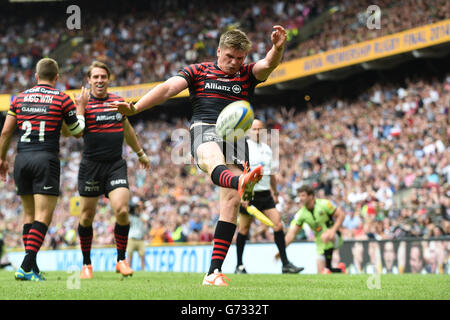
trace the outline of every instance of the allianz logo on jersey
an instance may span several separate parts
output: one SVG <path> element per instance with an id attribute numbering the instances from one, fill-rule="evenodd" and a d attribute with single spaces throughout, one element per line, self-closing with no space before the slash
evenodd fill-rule
<path id="1" fill-rule="evenodd" d="M 97 115 L 96 120 L 97 122 L 102 121 L 121 121 L 122 119 L 122 114 L 118 113 L 117 113 L 113 115 Z"/>
<path id="2" fill-rule="evenodd" d="M 236 94 L 239 94 L 242 90 L 241 86 L 237 84 L 232 85 L 227 83 L 220 84 L 216 82 L 212 82 L 209 81 L 205 82 L 205 89 L 214 90 L 219 91 L 232 92 Z"/>

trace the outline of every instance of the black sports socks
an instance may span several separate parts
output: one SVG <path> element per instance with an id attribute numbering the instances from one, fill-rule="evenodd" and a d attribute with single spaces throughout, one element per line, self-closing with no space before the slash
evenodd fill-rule
<path id="1" fill-rule="evenodd" d="M 130 224 L 126 225 L 120 225 L 116 223 L 115 226 L 114 231 L 114 235 L 116 244 L 117 252 L 117 261 L 125 260 L 126 251 L 127 247 L 128 235 L 130 227 Z"/>
<path id="2" fill-rule="evenodd" d="M 25 257 L 22 263 L 21 267 L 25 272 L 29 272 L 33 269 L 36 272 L 40 272 L 37 270 L 36 260 L 36 256 L 42 245 L 44 241 L 45 237 L 48 227 L 43 223 L 38 221 L 34 221 L 28 233 L 26 238 L 25 253 Z"/>
<path id="3" fill-rule="evenodd" d="M 93 235 L 93 228 L 94 227 L 90 226 L 85 227 L 80 224 L 78 226 L 78 232 L 80 240 L 80 244 L 83 257 L 83 265 L 90 265 L 91 263 L 90 255 L 92 243 Z"/>
<path id="4" fill-rule="evenodd" d="M 235 176 L 225 165 L 217 165 L 219 166 L 215 167 L 211 174 L 211 178 L 214 184 L 215 184 L 222 187 L 229 188 L 238 189 L 239 181 L 239 176 Z"/>
<path id="5" fill-rule="evenodd" d="M 215 231 L 214 235 L 213 246 L 213 250 L 211 258 L 211 263 L 208 275 L 214 272 L 215 268 L 220 271 L 232 240 L 236 228 L 235 224 L 223 221 L 218 221 Z"/>

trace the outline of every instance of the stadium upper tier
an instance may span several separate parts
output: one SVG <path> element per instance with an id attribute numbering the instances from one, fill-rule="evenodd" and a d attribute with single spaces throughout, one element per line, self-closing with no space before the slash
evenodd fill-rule
<path id="1" fill-rule="evenodd" d="M 261 59 L 270 47 L 270 34 L 273 24 L 284 25 L 290 34 L 283 64 L 263 86 L 294 79 L 384 57 L 435 45 L 450 42 L 449 22 L 450 10 L 448 1 L 442 0 L 419 1 L 413 0 L 396 2 L 382 1 L 377 5 L 381 8 L 380 29 L 369 29 L 367 8 L 372 2 L 360 0 L 348 2 L 311 0 L 307 1 L 257 1 L 252 3 L 229 1 L 220 4 L 208 1 L 187 1 L 180 0 L 164 4 L 160 1 L 103 7 L 102 19 L 98 19 L 96 6 L 83 1 L 80 5 L 82 17 L 81 30 L 68 30 L 66 23 L 67 16 L 61 4 L 39 16 L 35 16 L 31 6 L 19 5 L 3 8 L 5 13 L 21 10 L 22 15 L 7 15 L 0 22 L 0 94 L 15 94 L 34 84 L 34 66 L 41 57 L 48 56 L 58 59 L 61 69 L 59 90 L 78 89 L 83 84 L 87 66 L 95 59 L 104 61 L 111 67 L 113 74 L 111 87 L 127 87 L 117 92 L 129 99 L 136 99 L 156 82 L 165 80 L 187 64 L 214 59 L 220 33 L 227 28 L 238 27 L 247 32 L 254 45 L 247 59 L 252 62 Z M 1 96 L 0 101 L 0 110 L 7 108 L 10 96 Z M 399 32 L 419 28 L 406 34 Z M 144 89 L 134 86 L 143 84 Z"/>

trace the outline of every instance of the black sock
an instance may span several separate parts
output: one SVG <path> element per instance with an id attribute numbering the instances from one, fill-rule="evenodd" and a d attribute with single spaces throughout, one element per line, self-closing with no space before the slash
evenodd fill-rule
<path id="1" fill-rule="evenodd" d="M 117 261 L 125 260 L 126 251 L 130 224 L 126 225 L 120 225 L 116 223 L 115 226 L 114 231 L 114 235 L 116 244 L 117 252 Z"/>
<path id="2" fill-rule="evenodd" d="M 27 244 L 27 240 L 29 232 L 32 226 L 32 223 L 28 223 L 23 225 L 23 229 L 22 238 L 24 246 L 24 248 L 25 248 Z M 36 260 L 33 264 L 32 268 L 35 273 L 38 274 L 39 274 L 40 271 L 37 265 Z"/>
<path id="3" fill-rule="evenodd" d="M 245 243 L 246 245 L 247 236 L 240 233 L 238 233 L 237 236 L 236 240 L 237 256 L 237 266 L 242 265 L 243 265 L 243 254 Z"/>
<path id="4" fill-rule="evenodd" d="M 325 250 L 324 255 L 325 255 L 326 267 L 328 269 L 333 273 L 340 273 L 343 271 L 340 269 L 336 268 L 332 268 L 332 258 L 333 250 L 335 249 L 327 249 L 329 250 Z"/>
<path id="5" fill-rule="evenodd" d="M 83 265 L 89 265 L 91 264 L 91 260 L 90 256 L 92 244 L 93 234 L 93 228 L 94 227 L 90 226 L 85 227 L 80 224 L 78 226 L 78 233 L 80 240 L 80 244 L 82 252 L 83 258 Z"/>
<path id="6" fill-rule="evenodd" d="M 235 176 L 225 165 L 218 165 L 218 166 L 214 168 L 211 174 L 211 178 L 213 183 L 219 186 L 227 188 L 232 188 L 237 190 L 238 189 L 239 181 L 239 176 Z"/>
<path id="7" fill-rule="evenodd" d="M 216 268 L 220 271 L 227 253 L 236 229 L 236 225 L 235 224 L 219 220 L 216 226 L 213 242 L 213 250 L 212 254 L 210 267 L 208 273 L 208 275 L 213 273 Z"/>
<path id="8" fill-rule="evenodd" d="M 26 223 L 28 224 L 24 224 L 23 226 L 22 241 L 23 239 L 24 248 L 26 247 L 26 243 L 28 234 L 30 229 L 31 229 L 32 223 Z"/>
<path id="9" fill-rule="evenodd" d="M 0 259 L 3 251 L 4 245 L 4 240 L 0 238 Z M 4 263 L 0 263 L 0 269 L 4 268 L 8 266 L 11 266 L 11 263 L 10 262 L 6 262 Z"/>
<path id="10" fill-rule="evenodd" d="M 278 231 L 274 232 L 274 238 L 275 244 L 276 244 L 279 251 L 281 261 L 283 265 L 285 265 L 289 262 L 287 258 L 285 240 L 285 235 L 283 230 Z"/>
<path id="11" fill-rule="evenodd" d="M 37 254 L 40 249 L 45 238 L 46 233 L 48 228 L 45 224 L 38 221 L 34 221 L 28 233 L 25 250 L 25 257 L 22 263 L 21 268 L 26 272 L 32 271 L 39 272 L 37 268 L 36 259 Z"/>

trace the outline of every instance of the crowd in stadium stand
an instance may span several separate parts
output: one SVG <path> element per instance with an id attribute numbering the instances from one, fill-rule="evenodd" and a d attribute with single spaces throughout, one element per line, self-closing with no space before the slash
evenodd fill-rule
<path id="1" fill-rule="evenodd" d="M 279 201 L 277 205 L 286 228 L 299 207 L 296 189 L 304 184 L 314 185 L 318 197 L 329 197 L 346 212 L 343 233 L 345 239 L 394 239 L 402 237 L 440 237 L 450 234 L 450 127 L 449 120 L 450 92 L 450 74 L 444 80 L 415 78 L 406 80 L 405 86 L 378 83 L 353 100 L 331 99 L 326 103 L 315 105 L 301 111 L 291 106 L 260 106 L 256 110 L 257 117 L 266 122 L 270 129 L 279 131 L 279 160 L 278 181 Z M 218 188 L 213 185 L 207 175 L 201 172 L 192 163 L 176 162 L 174 156 L 182 154 L 179 150 L 185 148 L 190 162 L 188 133 L 183 141 L 171 135 L 178 129 L 187 129 L 188 119 L 180 119 L 173 123 L 162 120 L 136 123 L 134 127 L 152 163 L 150 173 L 138 169 L 136 156 L 129 147 L 124 147 L 124 154 L 129 166 L 129 181 L 134 201 L 143 201 L 143 209 L 139 213 L 147 228 L 146 242 L 152 244 L 186 241 L 211 241 L 214 227 L 218 218 Z M 60 248 L 79 244 L 77 233 L 78 217 L 70 215 L 70 198 L 77 195 L 77 175 L 83 141 L 73 138 L 61 138 L 62 173 L 61 178 L 61 194 L 44 247 Z M 0 182 L 1 194 L 0 230 L 4 233 L 8 247 L 21 247 L 22 207 L 10 179 L 9 183 Z M 107 199 L 101 197 L 94 225 L 94 245 L 113 245 L 113 236 L 114 218 Z M 272 230 L 256 220 L 251 227 L 250 242 L 273 242 Z M 312 239 L 313 233 L 306 227 L 297 239 Z M 15 152 L 15 140 L 7 156 L 12 164 Z"/>
<path id="2" fill-rule="evenodd" d="M 443 0 L 438 0 L 426 1 L 420 0 L 394 1 L 384 0 L 373 2 L 373 1 L 358 0 L 340 2 L 334 7 L 339 9 L 326 20 L 317 27 L 311 37 L 304 41 L 294 50 L 287 52 L 287 59 L 303 57 L 361 42 L 367 40 L 384 36 L 423 25 L 433 23 L 450 18 L 450 2 Z M 369 17 L 379 17 L 380 24 L 379 28 L 368 29 L 368 23 Z M 380 8 L 380 15 L 373 11 L 368 11 L 365 9 L 374 4 Z"/>
<path id="3" fill-rule="evenodd" d="M 444 0 L 377 1 L 381 10 L 380 29 L 369 30 L 366 25 L 368 17 L 367 7 L 373 4 L 370 0 L 342 1 L 310 0 L 306 1 L 254 1 L 250 6 L 247 2 L 237 1 L 215 2 L 198 0 L 188 2 L 177 9 L 163 10 L 135 8 L 129 4 L 102 9 L 102 19 L 98 19 L 97 12 L 84 3 L 82 7 L 82 24 L 80 30 L 67 30 L 66 17 L 62 12 L 47 12 L 39 17 L 31 16 L 24 21 L 22 17 L 10 15 L 0 21 L 0 93 L 15 93 L 34 85 L 34 66 L 39 59 L 50 54 L 68 42 L 75 46 L 82 36 L 81 43 L 65 61 L 59 61 L 62 71 L 59 89 L 79 89 L 88 65 L 95 59 L 101 60 L 111 67 L 113 73 L 112 86 L 123 86 L 164 80 L 186 65 L 194 62 L 215 60 L 218 38 L 224 29 L 235 26 L 245 30 L 254 44 L 249 57 L 249 61 L 255 61 L 263 57 L 270 47 L 270 35 L 273 24 L 282 24 L 288 31 L 289 39 L 284 59 L 288 60 L 313 54 L 450 18 L 450 3 Z M 326 12 L 334 12 L 312 29 L 306 29 L 307 25 Z M 307 34 L 306 39 L 299 40 L 303 33 Z M 154 5 L 165 3 L 157 0 Z M 167 1 L 167 6 L 176 1 Z"/>
<path id="4" fill-rule="evenodd" d="M 344 225 L 344 237 L 348 239 L 361 238 L 390 239 L 404 236 L 423 237 L 437 237 L 450 234 L 449 209 L 450 156 L 449 141 L 450 76 L 443 82 L 416 79 L 403 88 L 392 85 L 377 85 L 354 101 L 334 99 L 328 103 L 312 106 L 304 113 L 288 106 L 265 106 L 258 115 L 271 128 L 280 130 L 279 209 L 286 227 L 299 207 L 295 190 L 305 182 L 316 186 L 319 197 L 328 197 L 344 208 L 347 215 Z M 214 59 L 219 35 L 226 27 L 237 26 L 246 31 L 253 42 L 253 48 L 248 60 L 255 61 L 264 56 L 270 45 L 269 35 L 273 24 L 280 24 L 288 28 L 290 40 L 284 59 L 290 60 L 450 18 L 450 2 L 442 0 L 377 1 L 381 11 L 381 29 L 368 30 L 366 9 L 374 1 L 330 1 L 320 0 L 298 1 L 233 2 L 189 1 L 185 9 L 158 11 L 105 9 L 102 19 L 97 19 L 97 12 L 83 9 L 82 30 L 67 30 L 65 13 L 50 12 L 23 20 L 17 15 L 4 16 L 0 21 L 0 93 L 15 93 L 34 85 L 34 68 L 37 61 L 68 41 L 75 45 L 80 35 L 85 39 L 67 61 L 58 61 L 62 70 L 58 89 L 80 88 L 87 68 L 93 59 L 103 60 L 111 67 L 113 74 L 111 86 L 128 85 L 164 80 L 188 63 Z M 194 165 L 174 165 L 171 158 L 175 144 L 171 139 L 174 129 L 188 127 L 187 119 L 181 119 L 175 124 L 162 121 L 138 123 L 135 128 L 152 162 L 152 171 L 133 170 L 128 174 L 134 200 L 143 200 L 145 209 L 140 214 L 148 229 L 146 240 L 151 243 L 186 241 L 210 241 L 218 216 L 218 192 L 206 175 L 198 171 Z M 70 197 L 78 195 L 76 186 L 82 140 L 61 138 L 62 173 L 61 180 L 62 192 L 44 247 L 58 248 L 78 244 L 77 233 L 78 217 L 70 215 Z M 11 180 L 7 183 L 0 182 L 0 231 L 4 231 L 7 247 L 21 247 L 22 207 Z M 113 245 L 113 217 L 107 198 L 101 198 L 94 224 L 94 245 Z M 257 221 L 252 225 L 251 242 L 273 242 L 273 235 L 270 229 Z M 298 43 L 298 37 L 307 25 L 331 8 L 335 12 L 316 27 L 306 39 Z M 130 168 L 136 168 L 137 156 L 126 146 L 124 153 Z M 12 165 L 16 147 L 14 140 L 8 156 Z M 298 239 L 311 239 L 313 234 L 306 229 Z"/>

